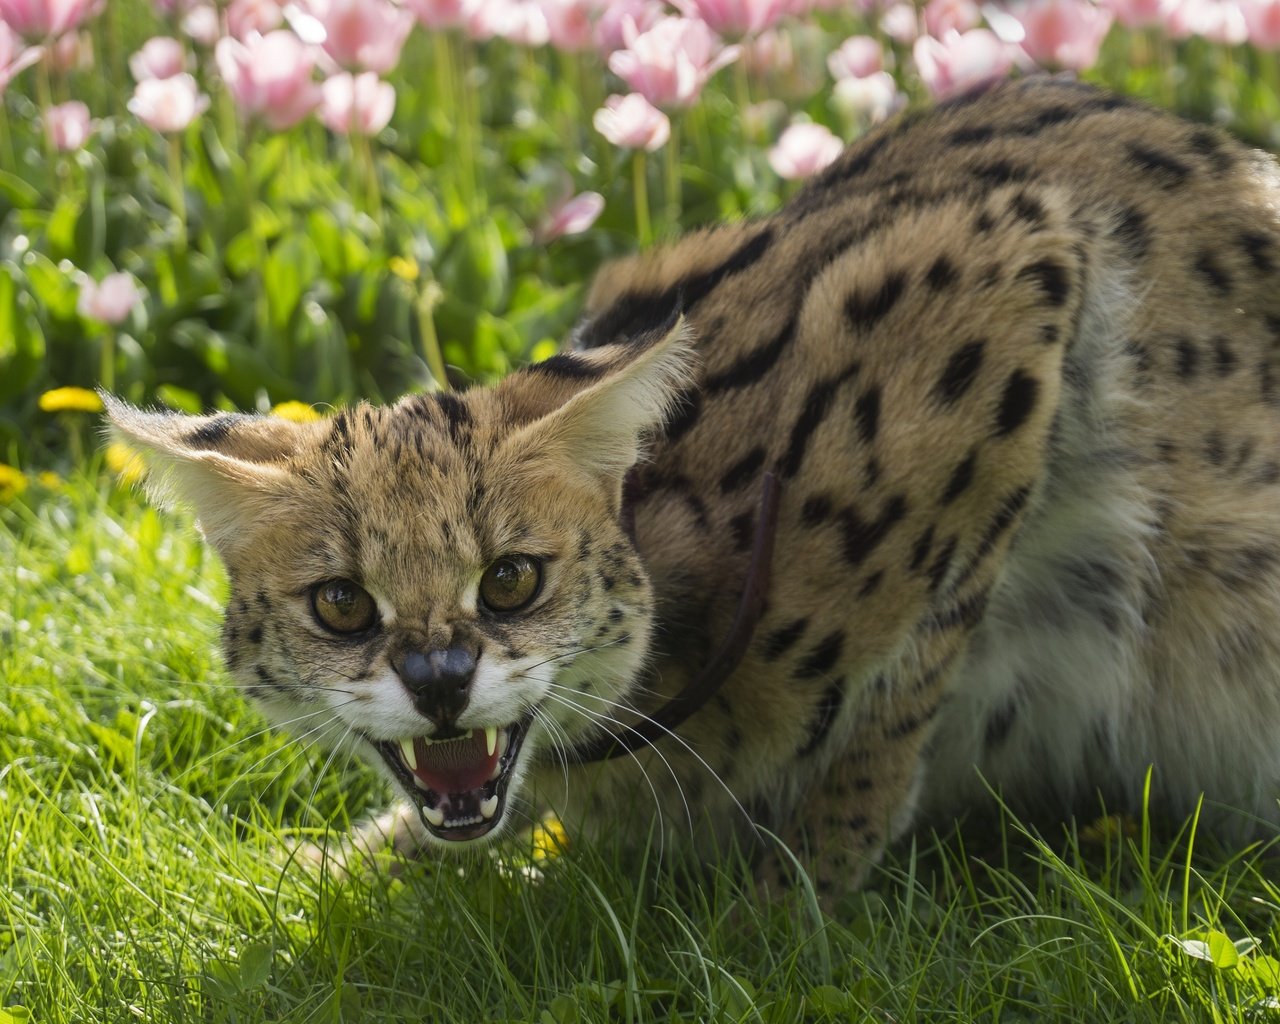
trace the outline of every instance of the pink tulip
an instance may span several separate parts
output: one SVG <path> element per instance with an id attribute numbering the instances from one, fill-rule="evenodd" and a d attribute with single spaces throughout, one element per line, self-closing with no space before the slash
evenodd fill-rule
<path id="1" fill-rule="evenodd" d="M 311 0 L 306 9 L 322 24 L 325 35 L 322 45 L 325 52 L 340 66 L 349 70 L 369 70 L 384 74 L 394 69 L 399 60 L 402 47 L 414 23 L 412 13 L 394 5 L 388 0 Z"/>
<path id="2" fill-rule="evenodd" d="M 129 67 L 136 81 L 141 81 L 152 78 L 163 79 L 175 76 L 185 71 L 187 54 L 184 45 L 176 39 L 165 37 L 153 37 L 129 58 Z"/>
<path id="3" fill-rule="evenodd" d="M 468 11 L 474 4 L 474 0 L 401 0 L 401 5 L 412 12 L 423 26 L 429 29 L 441 29 L 458 27 L 463 24 Z"/>
<path id="4" fill-rule="evenodd" d="M 704 21 L 686 18 L 669 17 L 662 19 L 646 32 L 638 33 L 631 27 L 624 25 L 624 36 L 628 48 L 611 53 L 608 62 L 609 68 L 655 106 L 689 106 L 696 100 L 705 83 L 713 73 L 737 58 L 740 52 L 737 46 L 722 48 Z"/>
<path id="5" fill-rule="evenodd" d="M 739 58 L 753 76 L 772 74 L 786 75 L 795 68 L 795 55 L 791 34 L 783 30 L 772 29 L 763 32 L 753 38 L 745 40 L 740 44 L 741 53 Z"/>
<path id="6" fill-rule="evenodd" d="M 981 23 L 982 16 L 978 6 L 973 0 L 929 0 L 923 11 L 923 20 L 926 33 L 942 39 L 950 31 L 964 32 L 976 27 Z"/>
<path id="7" fill-rule="evenodd" d="M 593 126 L 612 144 L 623 148 L 642 149 L 652 152 L 666 143 L 670 135 L 670 122 L 666 114 L 654 107 L 640 93 L 632 93 L 625 96 L 612 95 L 606 99 L 604 106 L 593 114 Z"/>
<path id="8" fill-rule="evenodd" d="M 686 17 L 702 19 L 715 33 L 728 36 L 754 35 L 770 27 L 788 12 L 790 0 L 671 0 Z"/>
<path id="9" fill-rule="evenodd" d="M 141 300 L 142 296 L 132 276 L 124 271 L 106 275 L 100 283 L 87 278 L 81 285 L 77 303 L 77 310 L 81 316 L 114 325 L 126 319 Z"/>
<path id="10" fill-rule="evenodd" d="M 196 80 L 189 74 L 184 73 L 162 79 L 152 78 L 139 81 L 127 106 L 131 112 L 150 127 L 162 133 L 170 133 L 184 130 L 209 104 L 209 98 L 199 92 Z"/>
<path id="11" fill-rule="evenodd" d="M 559 200 L 548 212 L 535 231 L 535 240 L 544 244 L 562 236 L 582 233 L 590 228 L 603 210 L 605 203 L 603 196 L 593 190 Z"/>
<path id="12" fill-rule="evenodd" d="M 282 4 L 277 0 L 233 0 L 226 10 L 227 29 L 230 35 L 243 40 L 254 34 L 264 34 L 280 27 L 283 21 Z"/>
<path id="13" fill-rule="evenodd" d="M 335 133 L 373 135 L 386 127 L 394 110 L 396 98 L 395 89 L 391 84 L 380 80 L 375 72 L 365 72 L 355 76 L 349 73 L 340 73 L 327 78 L 322 87 L 322 101 L 319 113 L 324 124 Z"/>
<path id="14" fill-rule="evenodd" d="M 101 0 L 0 0 L 0 20 L 6 23 L 19 35 L 27 39 L 38 41 L 60 36 L 77 28 L 88 17 L 96 13 Z"/>
<path id="15" fill-rule="evenodd" d="M 181 23 L 182 32 L 200 46 L 211 47 L 218 41 L 222 33 L 218 12 L 212 5 L 202 3 L 191 6 L 183 16 Z"/>
<path id="16" fill-rule="evenodd" d="M 11 80 L 20 72 L 40 59 L 44 52 L 42 47 L 24 47 L 21 38 L 4 22 L 0 20 L 0 98 Z"/>
<path id="17" fill-rule="evenodd" d="M 242 43 L 229 37 L 219 40 L 215 50 L 215 58 L 220 72 L 235 102 L 249 116 L 258 116 L 272 129 L 283 130 L 299 122 L 314 110 L 321 100 L 321 89 L 311 78 L 316 64 L 312 52 L 289 30 L 276 30 Z"/>
<path id="18" fill-rule="evenodd" d="M 664 5 L 656 0 L 610 0 L 599 13 L 594 33 L 596 47 L 603 56 L 627 47 L 626 37 L 627 31 L 637 35 L 649 30 L 666 16 Z"/>
<path id="19" fill-rule="evenodd" d="M 875 124 L 885 119 L 905 104 L 907 96 L 898 90 L 896 81 L 888 72 L 878 71 L 871 75 L 859 78 L 847 77 L 837 81 L 833 91 L 833 104 L 846 116 L 857 122 Z"/>
<path id="20" fill-rule="evenodd" d="M 846 78 L 864 78 L 883 70 L 884 56 L 880 43 L 869 36 L 854 36 L 845 40 L 837 50 L 828 56 L 827 65 L 833 77 L 838 80 Z"/>
<path id="21" fill-rule="evenodd" d="M 473 38 L 481 41 L 493 38 L 500 38 L 519 45 L 534 47 L 545 45 L 550 40 L 550 27 L 542 6 L 534 0 L 481 0 L 468 7 L 465 23 L 466 32 Z"/>
<path id="22" fill-rule="evenodd" d="M 1242 13 L 1246 23 L 1249 41 L 1252 45 L 1260 49 L 1280 49 L 1280 0 L 1246 0 L 1242 5 Z"/>
<path id="23" fill-rule="evenodd" d="M 82 31 L 67 34 L 56 40 L 49 49 L 49 62 L 53 69 L 64 74 L 73 71 L 88 71 L 94 67 L 94 50 L 92 37 L 88 32 Z"/>
<path id="24" fill-rule="evenodd" d="M 914 44 L 913 55 L 918 72 L 929 93 L 935 98 L 943 99 L 956 95 L 990 80 L 1007 74 L 1014 62 L 1014 49 L 986 29 L 975 29 L 962 34 L 952 33 L 942 40 L 923 35 Z"/>
<path id="25" fill-rule="evenodd" d="M 591 4 L 585 0 L 541 0 L 540 6 L 547 26 L 550 45 L 562 52 L 579 52 L 590 48 L 593 43 L 593 27 L 591 19 Z"/>
<path id="26" fill-rule="evenodd" d="M 1127 28 L 1148 28 L 1162 23 L 1172 8 L 1182 0 L 1100 0 L 1101 5 L 1112 11 L 1120 23 Z"/>
<path id="27" fill-rule="evenodd" d="M 783 132 L 776 145 L 767 152 L 768 161 L 776 173 L 784 179 L 793 180 L 810 176 L 826 167 L 838 157 L 844 146 L 843 142 L 824 126 L 810 123 L 798 123 L 790 126 Z"/>
<path id="28" fill-rule="evenodd" d="M 1025 31 L 1022 48 L 1039 65 L 1082 71 L 1096 64 L 1100 47 L 1111 26 L 1113 16 L 1110 11 L 1096 6 L 1088 0 L 1032 0 L 1017 16 Z"/>
<path id="29" fill-rule="evenodd" d="M 58 151 L 70 151 L 80 149 L 93 131 L 89 108 L 81 101 L 72 101 L 48 108 L 43 115 L 44 126 L 50 140 Z"/>
<path id="30" fill-rule="evenodd" d="M 1229 45 L 1237 45 L 1247 40 L 1249 32 L 1243 11 L 1240 5 L 1229 0 L 1182 0 L 1168 11 L 1164 23 L 1165 30 L 1176 39 L 1199 35 L 1211 41 Z"/>
<path id="31" fill-rule="evenodd" d="M 916 11 L 912 3 L 896 2 L 886 8 L 880 19 L 880 28 L 890 38 L 901 45 L 910 45 L 918 38 L 920 31 Z"/>

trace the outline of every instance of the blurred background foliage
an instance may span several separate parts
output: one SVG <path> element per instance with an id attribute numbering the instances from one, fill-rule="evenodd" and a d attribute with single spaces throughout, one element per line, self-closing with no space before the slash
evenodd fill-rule
<path id="1" fill-rule="evenodd" d="M 78 0 L 0 0 L 14 28 L 0 45 L 0 245 L 0 460 L 29 473 L 83 452 L 88 440 L 47 393 L 56 388 L 106 386 L 131 400 L 193 411 L 214 406 L 266 410 L 288 401 L 335 406 L 362 397 L 383 401 L 448 382 L 492 380 L 525 360 L 548 355 L 572 324 L 594 269 L 607 258 L 707 221 L 767 213 L 791 190 L 769 156 L 789 122 L 824 124 L 846 142 L 903 103 L 924 102 L 947 89 L 923 69 L 919 37 L 998 39 L 1001 57 L 981 56 L 995 72 L 1029 73 L 1036 64 L 1015 41 L 1036 5 L 1103 11 L 1105 42 L 1083 56 L 1039 58 L 1049 69 L 1071 62 L 1086 78 L 1232 128 L 1260 145 L 1277 145 L 1279 67 L 1265 18 L 1280 24 L 1279 1 L 1160 0 L 1103 7 L 1086 0 L 1018 0 L 980 7 L 966 0 L 936 0 L 920 10 L 904 5 L 774 3 L 760 24 L 714 45 L 724 63 L 692 97 L 667 105 L 671 139 L 651 153 L 613 145 L 591 123 L 608 95 L 630 90 L 608 67 L 624 13 L 634 35 L 663 15 L 699 15 L 697 4 L 531 2 L 526 0 L 405 1 L 420 18 L 384 79 L 396 89 L 390 123 L 367 133 L 334 131 L 314 116 L 280 131 L 248 113 L 214 56 L 234 12 L 225 4 L 85 0 L 73 29 L 20 38 L 23 4 L 74 5 Z M 130 111 L 129 57 L 157 34 L 181 40 L 195 84 L 211 105 L 181 131 L 160 132 Z M 838 89 L 826 62 L 848 35 L 873 39 L 896 90 L 876 100 Z M 318 0 L 309 6 L 255 0 L 259 29 L 323 36 L 326 4 L 351 7 L 355 0 Z M 85 308 L 85 288 L 115 272 L 130 274 L 139 295 L 112 325 Z M 87 105 L 92 128 L 79 146 L 51 138 L 51 109 L 70 100 Z M 587 190 L 604 198 L 598 218 L 567 227 L 553 220 L 567 198 Z M 586 35 L 559 44 L 536 24 L 554 9 L 574 8 Z"/>

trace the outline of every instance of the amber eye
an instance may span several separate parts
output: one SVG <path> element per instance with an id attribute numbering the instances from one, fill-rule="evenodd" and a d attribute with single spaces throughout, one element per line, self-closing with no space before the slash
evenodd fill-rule
<path id="1" fill-rule="evenodd" d="M 538 559 L 525 555 L 510 555 L 498 559 L 485 572 L 480 582 L 480 597 L 486 607 L 493 611 L 506 613 L 517 611 L 526 606 L 535 598 L 540 588 L 542 576 L 541 564 Z"/>
<path id="2" fill-rule="evenodd" d="M 371 627 L 377 620 L 376 603 L 368 593 L 350 580 L 336 579 L 317 584 L 312 591 L 312 607 L 317 620 L 327 629 L 338 634 L 351 634 L 361 632 Z"/>

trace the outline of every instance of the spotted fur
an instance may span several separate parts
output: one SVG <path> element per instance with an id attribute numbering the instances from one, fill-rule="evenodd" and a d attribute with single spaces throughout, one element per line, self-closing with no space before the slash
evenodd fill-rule
<path id="1" fill-rule="evenodd" d="M 800 848 L 825 895 L 856 885 L 887 841 L 922 820 L 947 820 L 999 788 L 1016 807 L 1064 813 L 1104 796 L 1111 807 L 1138 806 L 1148 765 L 1157 807 L 1187 813 L 1200 795 L 1275 825 L 1280 782 L 1280 185 L 1275 163 L 1220 134 L 1067 80 L 1038 78 L 993 88 L 870 132 L 772 218 L 706 230 L 603 270 L 567 351 L 488 390 L 411 398 L 385 410 L 359 406 L 307 427 L 239 417 L 150 417 L 117 407 L 118 426 L 167 465 L 230 566 L 232 593 L 224 636 L 228 662 L 253 695 L 289 718 L 324 708 L 322 719 L 379 739 L 424 731 L 387 661 L 396 645 L 466 642 L 481 658 L 463 727 L 509 721 L 519 707 L 536 707 L 541 730 L 520 775 L 577 830 L 650 836 L 636 799 L 660 811 L 663 837 L 714 847 L 762 822 Z M 781 480 L 781 514 L 768 604 L 746 656 L 718 696 L 673 736 L 635 757 L 564 770 L 556 750 L 655 707 L 689 680 L 730 625 L 750 555 L 761 476 L 768 469 Z M 387 627 L 366 644 L 340 646 L 318 636 L 297 594 L 324 575 L 361 579 L 378 598 Z M 549 593 L 525 616 L 495 623 L 477 612 L 471 587 L 490 558 L 525 548 L 550 557 Z"/>

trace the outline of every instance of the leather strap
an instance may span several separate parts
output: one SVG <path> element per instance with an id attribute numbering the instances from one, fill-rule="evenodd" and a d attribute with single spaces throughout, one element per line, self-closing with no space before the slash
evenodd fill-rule
<path id="1" fill-rule="evenodd" d="M 763 477 L 753 539 L 753 548 L 737 610 L 729 630 L 716 652 L 684 689 L 656 711 L 633 724 L 618 726 L 616 735 L 606 734 L 570 751 L 570 758 L 577 763 L 603 761 L 642 750 L 675 729 L 708 703 L 742 661 L 763 612 L 769 586 L 778 519 L 779 483 L 774 473 L 766 472 Z"/>

